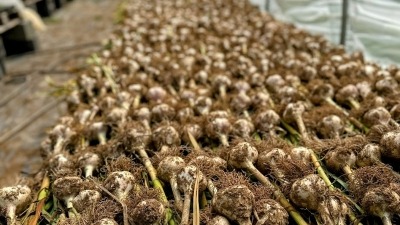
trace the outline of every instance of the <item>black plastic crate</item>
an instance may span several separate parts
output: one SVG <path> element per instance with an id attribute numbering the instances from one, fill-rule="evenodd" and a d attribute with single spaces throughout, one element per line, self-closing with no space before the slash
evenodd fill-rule
<path id="1" fill-rule="evenodd" d="M 36 8 L 38 13 L 43 17 L 48 17 L 52 15 L 56 8 L 56 5 L 54 0 L 43 0 L 36 2 Z"/>
<path id="2" fill-rule="evenodd" d="M 55 7 L 58 8 L 56 9 L 61 8 L 66 5 L 67 1 L 68 0 L 54 0 L 55 4 Z"/>
<path id="3" fill-rule="evenodd" d="M 29 52 L 36 50 L 38 46 L 37 37 L 34 29 L 31 23 L 27 21 L 24 21 L 12 29 L 9 30 L 2 34 L 3 43 L 7 56 L 19 54 Z"/>
<path id="4" fill-rule="evenodd" d="M 3 43 L 1 36 L 0 39 L 0 79 L 6 74 L 5 63 L 6 53 Z"/>
<path id="5" fill-rule="evenodd" d="M 15 8 L 13 7 L 3 7 L 5 8 L 0 8 L 0 34 L 1 34 L 11 29 L 16 26 L 20 23 L 20 19 L 18 14 Z"/>

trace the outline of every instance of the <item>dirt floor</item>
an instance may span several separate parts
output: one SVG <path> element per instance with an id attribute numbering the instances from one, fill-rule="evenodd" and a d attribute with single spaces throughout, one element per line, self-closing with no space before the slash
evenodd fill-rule
<path id="1" fill-rule="evenodd" d="M 40 145 L 44 139 L 48 130 L 52 128 L 57 121 L 65 112 L 65 106 L 50 95 L 49 80 L 59 83 L 75 78 L 76 71 L 84 67 L 87 57 L 101 49 L 101 44 L 113 30 L 117 8 L 121 0 L 75 0 L 55 13 L 52 17 L 44 20 L 48 27 L 47 31 L 38 34 L 40 49 L 36 52 L 7 59 L 6 64 L 8 75 L 0 81 L 0 187 L 15 183 L 25 174 L 33 174 L 39 170 L 41 164 Z"/>

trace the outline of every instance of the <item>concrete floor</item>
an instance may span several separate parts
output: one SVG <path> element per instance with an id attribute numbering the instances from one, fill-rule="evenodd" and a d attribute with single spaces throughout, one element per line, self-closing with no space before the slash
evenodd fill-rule
<path id="1" fill-rule="evenodd" d="M 49 80 L 59 83 L 72 79 L 76 76 L 76 72 L 72 72 L 84 67 L 87 57 L 101 49 L 101 43 L 113 30 L 116 9 L 122 0 L 75 0 L 63 8 L 45 21 L 48 27 L 47 31 L 38 34 L 40 48 L 37 52 L 7 59 L 6 66 L 8 74 L 0 83 L 0 187 L 13 184 L 26 174 L 32 174 L 38 171 L 41 165 L 40 144 L 46 136 L 46 131 L 52 128 L 57 121 L 65 112 L 65 106 L 61 103 L 42 113 L 39 111 L 56 100 L 50 93 Z M 5 137 L 17 127 L 21 127 L 24 129 L 9 137 Z M 32 118 L 36 112 L 38 118 Z M 25 122 L 29 126 L 22 126 Z"/>

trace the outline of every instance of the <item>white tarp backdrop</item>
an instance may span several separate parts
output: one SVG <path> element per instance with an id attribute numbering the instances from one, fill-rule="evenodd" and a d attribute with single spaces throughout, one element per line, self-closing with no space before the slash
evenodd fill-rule
<path id="1" fill-rule="evenodd" d="M 361 50 L 365 53 L 366 58 L 384 64 L 400 64 L 400 0 L 349 0 L 348 22 L 347 26 L 346 47 L 349 51 L 356 50 Z M 292 23 L 313 33 L 318 33 L 323 34 L 331 41 L 339 44 L 342 13 L 342 0 L 269 0 L 269 10 L 277 19 Z M 260 9 L 265 9 L 266 0 L 251 0 L 254 4 L 259 5 Z"/>

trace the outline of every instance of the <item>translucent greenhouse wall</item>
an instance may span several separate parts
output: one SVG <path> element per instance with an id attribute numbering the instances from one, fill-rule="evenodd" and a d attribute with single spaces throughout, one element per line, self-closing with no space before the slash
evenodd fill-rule
<path id="1" fill-rule="evenodd" d="M 400 0 L 349 0 L 348 20 L 345 47 L 350 51 L 357 50 L 361 50 L 365 53 L 366 58 L 384 64 L 400 64 Z M 342 0 L 269 0 L 268 9 L 277 19 L 292 23 L 313 33 L 318 33 L 323 34 L 332 42 L 339 44 L 341 31 L 342 9 Z M 258 5 L 261 9 L 265 9 L 267 0 L 251 0 L 254 4 Z"/>

